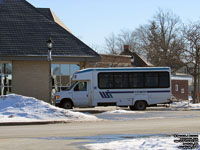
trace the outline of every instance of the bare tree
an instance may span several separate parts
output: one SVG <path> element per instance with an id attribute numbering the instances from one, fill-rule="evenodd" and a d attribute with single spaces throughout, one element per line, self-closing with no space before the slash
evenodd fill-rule
<path id="1" fill-rule="evenodd" d="M 106 45 L 106 49 L 107 49 L 109 54 L 118 54 L 119 53 L 117 47 L 117 36 L 113 33 L 107 38 L 105 38 Z"/>
<path id="2" fill-rule="evenodd" d="M 135 52 L 140 55 L 143 55 L 144 53 L 140 47 L 141 43 L 140 39 L 141 40 L 138 35 L 139 35 L 138 32 L 134 31 L 132 31 L 127 29 L 125 30 L 121 30 L 119 34 L 117 35 L 113 34 L 113 33 L 107 38 L 105 38 L 106 46 L 106 48 L 110 54 L 120 54 L 124 49 L 124 45 L 129 45 L 130 47 L 130 51 Z"/>
<path id="3" fill-rule="evenodd" d="M 185 46 L 185 54 L 184 52 L 185 58 L 185 60 L 188 64 L 189 62 L 194 64 L 194 68 L 192 72 L 191 71 L 191 75 L 193 75 L 194 79 L 194 88 L 193 97 L 194 103 L 198 103 L 199 101 L 199 96 L 197 100 L 197 92 L 199 92 L 198 86 L 197 84 L 199 81 L 199 77 L 198 79 L 199 74 L 200 60 L 200 22 L 196 22 L 198 23 L 193 23 L 189 25 L 185 26 L 184 27 L 183 34 L 184 32 Z"/>
<path id="4" fill-rule="evenodd" d="M 169 66 L 173 69 L 175 69 L 179 67 L 183 64 L 181 60 L 181 55 L 183 52 L 184 44 L 181 35 L 180 25 L 181 22 L 179 18 L 175 15 L 172 12 L 168 11 L 159 10 L 152 20 L 150 22 L 148 25 L 140 26 L 137 30 L 142 33 L 140 33 L 140 37 L 143 42 L 143 44 L 142 48 L 145 49 L 146 53 L 147 60 L 149 61 L 156 66 Z"/>
<path id="5" fill-rule="evenodd" d="M 180 26 L 181 22 L 179 18 L 171 12 L 169 11 L 164 11 L 160 9 L 159 10 L 151 21 L 149 21 L 149 24 L 143 25 L 133 31 L 127 30 L 123 30 L 117 35 L 112 34 L 109 38 L 106 39 L 106 46 L 110 53 L 119 54 L 122 50 L 123 52 L 123 45 L 130 45 L 132 51 L 144 57 L 150 62 L 156 66 L 169 66 L 173 69 L 174 69 L 178 68 L 183 65 L 181 60 L 181 56 L 183 52 L 184 45 L 180 32 L 181 34 Z"/>

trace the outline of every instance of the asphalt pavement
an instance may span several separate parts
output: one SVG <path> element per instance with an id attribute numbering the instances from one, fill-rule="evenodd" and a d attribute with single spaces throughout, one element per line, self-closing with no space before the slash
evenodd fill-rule
<path id="1" fill-rule="evenodd" d="M 93 137 L 101 136 L 106 135 L 129 135 L 162 134 L 166 134 L 170 135 L 178 133 L 200 133 L 200 111 L 171 111 L 154 109 L 145 111 L 137 116 L 137 113 L 129 114 L 128 117 L 125 113 L 118 116 L 114 115 L 108 114 L 103 115 L 98 111 L 105 111 L 103 110 L 91 110 L 88 112 L 84 109 L 80 109 L 80 111 L 85 111 L 85 113 L 91 113 L 97 116 L 102 115 L 102 118 L 106 118 L 106 116 L 111 116 L 101 121 L 91 122 L 81 122 L 63 123 L 55 124 L 37 125 L 3 126 L 0 127 L 0 146 L 2 150 L 33 150 L 37 149 L 50 150 L 64 150 L 68 149 L 73 150 L 83 149 L 82 145 L 86 143 L 90 143 L 94 142 Z M 140 119 L 134 119 L 134 117 L 140 117 Z M 109 108 L 110 111 L 114 108 Z M 73 110 L 77 112 L 77 109 Z"/>

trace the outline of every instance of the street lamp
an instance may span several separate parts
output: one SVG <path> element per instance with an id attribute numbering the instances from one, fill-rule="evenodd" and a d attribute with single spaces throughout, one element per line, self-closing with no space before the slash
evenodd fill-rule
<path id="1" fill-rule="evenodd" d="M 53 41 L 50 37 L 48 41 L 47 40 L 48 54 L 47 59 L 49 62 L 49 101 L 52 105 L 53 104 L 52 97 L 52 85 L 51 70 L 51 61 L 53 60 L 52 57 L 51 52 L 52 54 Z"/>
<path id="2" fill-rule="evenodd" d="M 51 56 L 53 44 L 53 41 L 50 37 L 48 41 L 47 40 L 48 52 L 48 61 L 52 61 L 52 56 Z"/>

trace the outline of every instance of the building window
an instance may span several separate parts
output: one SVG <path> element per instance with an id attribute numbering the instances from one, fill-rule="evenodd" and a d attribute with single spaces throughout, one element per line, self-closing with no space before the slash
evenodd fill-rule
<path id="1" fill-rule="evenodd" d="M 12 64 L 10 63 L 0 63 L 0 95 L 6 95 L 11 93 L 11 89 L 12 85 L 11 86 L 12 78 Z"/>
<path id="2" fill-rule="evenodd" d="M 182 88 L 181 91 L 182 94 L 184 94 L 184 88 Z"/>
<path id="3" fill-rule="evenodd" d="M 188 70 L 186 67 L 182 69 L 185 71 L 183 71 L 186 75 L 188 73 L 187 69 Z"/>
<path id="4" fill-rule="evenodd" d="M 178 91 L 178 84 L 176 84 L 175 87 L 175 91 Z"/>
<path id="5" fill-rule="evenodd" d="M 80 66 L 76 64 L 52 64 L 51 67 L 52 85 L 52 89 L 55 91 L 59 91 L 67 89 L 71 84 L 71 78 L 76 71 L 80 70 Z"/>
<path id="6" fill-rule="evenodd" d="M 188 73 L 191 74 L 195 73 L 194 72 L 194 67 L 189 67 L 188 69 Z"/>

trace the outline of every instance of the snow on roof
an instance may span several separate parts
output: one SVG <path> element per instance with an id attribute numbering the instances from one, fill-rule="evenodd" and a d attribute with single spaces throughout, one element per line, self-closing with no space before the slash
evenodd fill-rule
<path id="1" fill-rule="evenodd" d="M 43 101 L 35 99 L 36 98 L 22 96 L 14 94 L 9 94 L 11 95 L 4 96 L 0 96 L 0 122 L 19 122 L 40 121 L 96 121 L 99 119 L 96 117 L 91 115 L 87 115 L 82 113 L 76 112 L 74 112 L 56 107 L 49 104 Z"/>

